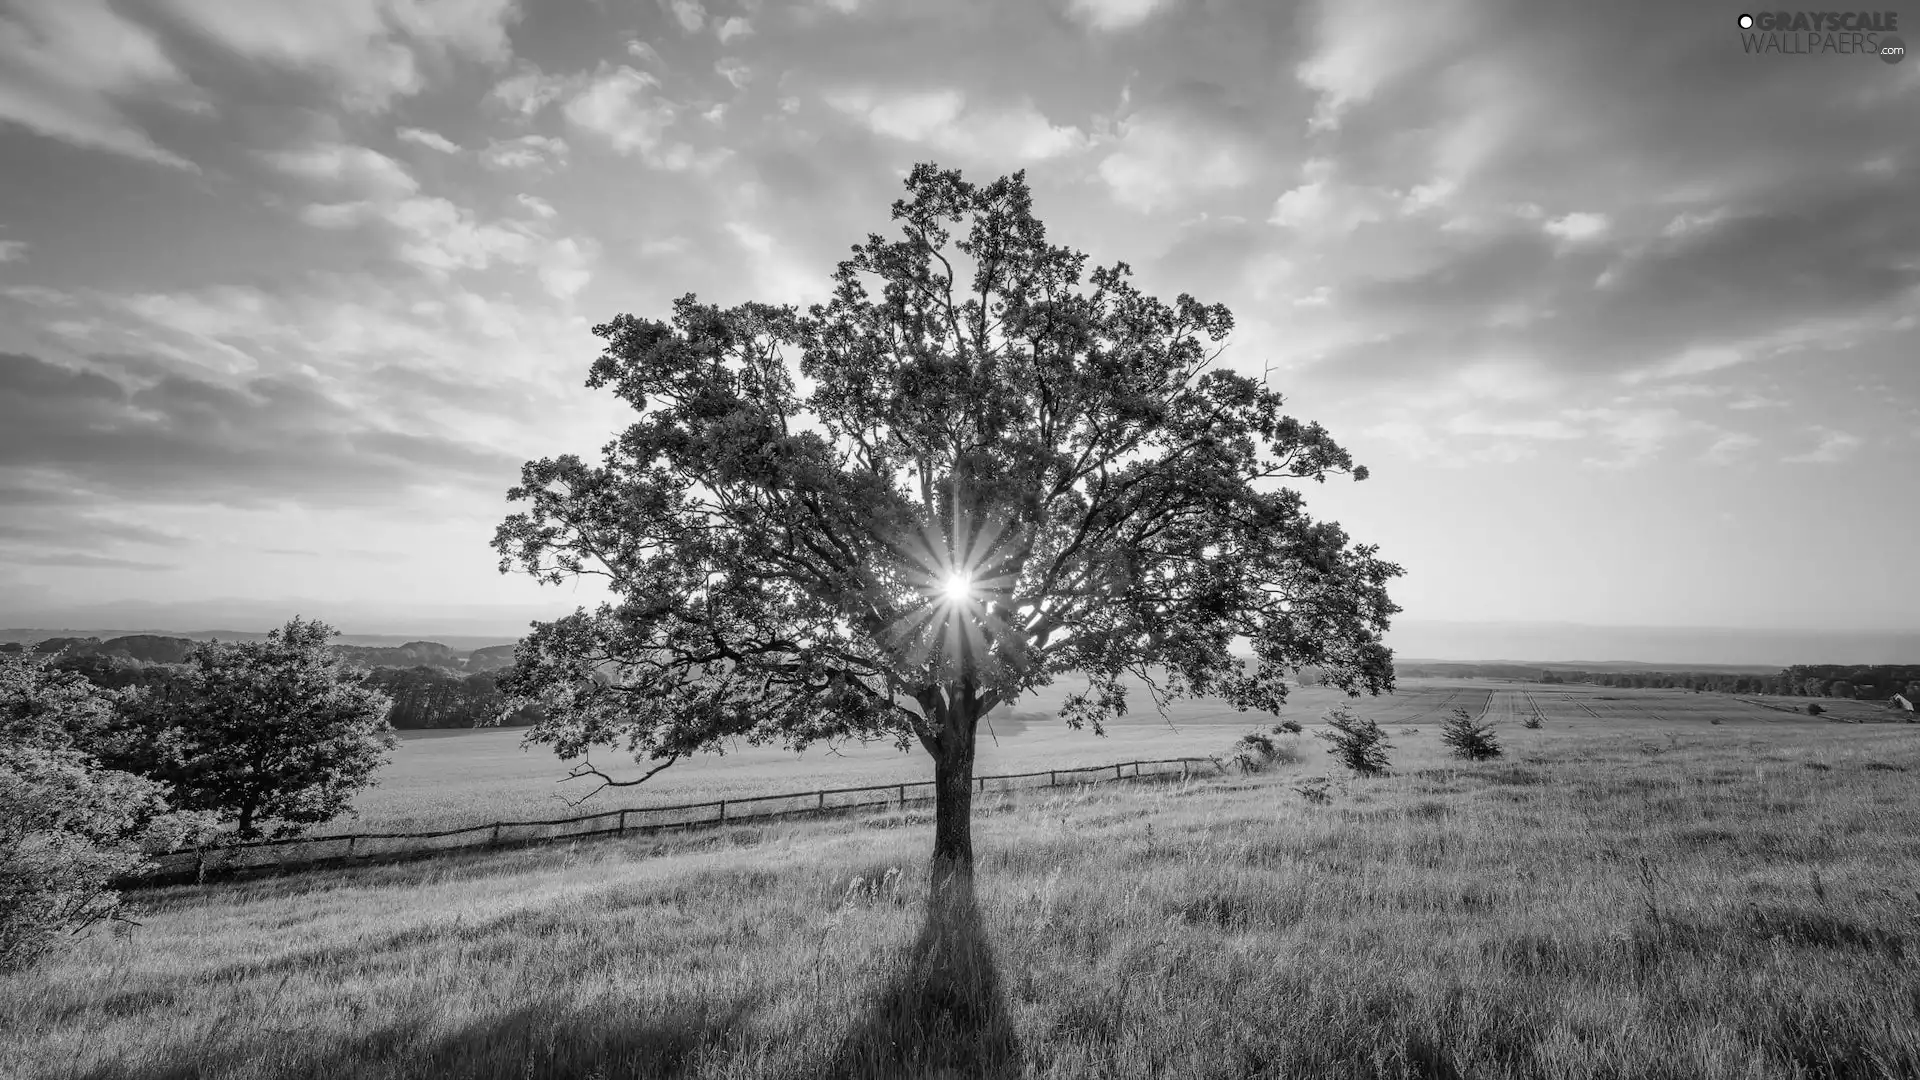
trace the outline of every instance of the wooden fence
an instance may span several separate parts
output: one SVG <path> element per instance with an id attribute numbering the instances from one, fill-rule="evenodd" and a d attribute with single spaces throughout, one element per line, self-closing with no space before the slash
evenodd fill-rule
<path id="1" fill-rule="evenodd" d="M 127 885 L 161 885 L 248 873 L 310 868 L 354 862 L 428 856 L 451 852 L 746 822 L 778 818 L 904 807 L 933 799 L 932 779 L 782 794 L 741 797 L 667 806 L 615 809 L 581 816 L 537 821 L 504 821 L 433 832 L 343 834 L 226 844 L 155 855 L 156 869 Z M 1214 759 L 1190 757 L 976 777 L 975 788 L 980 793 L 1149 778 L 1193 775 L 1197 767 L 1215 768 Z"/>

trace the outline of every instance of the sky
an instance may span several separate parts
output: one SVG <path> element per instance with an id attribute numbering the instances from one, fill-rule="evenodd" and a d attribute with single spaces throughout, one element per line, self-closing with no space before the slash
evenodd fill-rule
<path id="1" fill-rule="evenodd" d="M 1050 236 L 1103 264 L 1125 259 L 1146 291 L 1228 304 L 1238 325 L 1221 363 L 1270 379 L 1297 416 L 1323 422 L 1373 475 L 1313 488 L 1307 505 L 1407 568 L 1394 593 L 1417 656 L 1447 655 L 1445 626 L 1550 624 L 1674 628 L 1888 632 L 1919 627 L 1912 588 L 1920 498 L 1920 60 L 1743 52 L 1735 5 L 1434 0 L 982 0 L 538 0 L 0 0 L 0 625 L 193 628 L 317 615 L 352 633 L 509 633 L 599 595 L 500 574 L 488 543 L 525 459 L 595 451 L 628 417 L 609 393 L 582 386 L 599 343 L 589 329 L 619 313 L 664 318 L 674 297 L 804 304 L 825 297 L 834 263 L 887 220 L 909 166 L 930 159 L 980 182 L 1023 168 Z"/>

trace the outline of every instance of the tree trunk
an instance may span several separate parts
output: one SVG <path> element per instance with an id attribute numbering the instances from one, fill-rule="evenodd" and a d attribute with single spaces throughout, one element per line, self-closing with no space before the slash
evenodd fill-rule
<path id="1" fill-rule="evenodd" d="M 973 865 L 971 818 L 975 753 L 974 718 L 961 713 L 950 720 L 941 733 L 941 748 L 935 759 L 936 816 L 932 874 L 936 887 L 955 879 L 970 879 Z M 956 703 L 957 712 L 965 707 Z"/>

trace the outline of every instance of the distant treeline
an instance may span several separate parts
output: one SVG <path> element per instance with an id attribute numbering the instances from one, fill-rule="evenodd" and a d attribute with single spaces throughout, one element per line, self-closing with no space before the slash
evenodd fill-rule
<path id="1" fill-rule="evenodd" d="M 1629 670 L 1593 671 L 1508 664 L 1418 663 L 1395 666 L 1400 677 L 1500 678 L 1553 683 L 1580 683 L 1609 687 L 1670 689 L 1883 701 L 1898 693 L 1920 700 L 1920 665 L 1795 665 L 1770 674 L 1721 670 Z"/>
<path id="2" fill-rule="evenodd" d="M 513 645 L 494 646 L 463 655 L 438 642 L 412 642 L 396 647 L 330 646 L 353 665 L 369 669 L 361 684 L 384 692 L 394 700 L 388 722 L 397 729 L 469 728 L 497 714 L 506 704 L 497 686 L 498 675 L 512 664 Z M 59 654 L 52 666 L 81 674 L 95 685 L 114 689 L 160 684 L 175 676 L 186 659 L 193 640 L 153 635 L 132 635 L 104 640 L 96 638 L 50 638 L 34 644 L 31 651 L 43 655 Z M 513 726 L 537 722 L 537 710 L 521 710 L 505 722 Z M 27 651 L 20 643 L 0 644 L 3 652 Z"/>

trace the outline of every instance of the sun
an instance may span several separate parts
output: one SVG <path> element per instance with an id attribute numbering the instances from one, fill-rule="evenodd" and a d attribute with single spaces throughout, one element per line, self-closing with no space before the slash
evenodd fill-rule
<path id="1" fill-rule="evenodd" d="M 943 588 L 945 595 L 953 602 L 963 602 L 972 596 L 972 583 L 968 576 L 961 574 L 955 574 L 948 577 Z"/>

